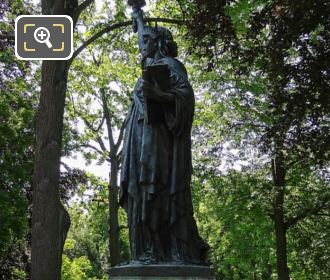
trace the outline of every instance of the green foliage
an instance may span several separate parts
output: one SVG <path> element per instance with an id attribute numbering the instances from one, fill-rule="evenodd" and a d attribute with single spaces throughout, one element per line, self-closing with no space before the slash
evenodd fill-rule
<path id="1" fill-rule="evenodd" d="M 327 88 L 320 78 L 328 80 L 326 69 L 328 62 L 328 48 L 319 42 L 329 42 L 329 34 L 322 29 L 330 23 L 324 17 L 330 7 L 320 1 L 313 5 L 308 1 L 241 1 L 180 1 L 186 17 L 191 19 L 189 25 L 190 49 L 193 59 L 192 63 L 202 65 L 202 69 L 195 68 L 193 76 L 197 83 L 204 83 L 203 94 L 197 102 L 196 121 L 194 132 L 194 158 L 198 173 L 210 180 L 209 176 L 224 177 L 232 169 L 240 170 L 244 174 L 247 170 L 251 176 L 257 178 L 261 169 L 265 178 L 272 178 L 271 167 L 269 163 L 275 152 L 283 151 L 286 171 L 284 208 L 288 231 L 288 263 L 293 279 L 322 279 L 328 272 L 326 265 L 317 265 L 326 263 L 318 261 L 312 245 L 308 256 L 303 245 L 309 233 L 313 235 L 314 229 L 308 230 L 308 225 L 318 221 L 323 233 L 326 229 L 325 221 L 328 221 L 329 189 L 328 171 L 329 157 L 329 102 L 326 102 Z M 269 224 L 267 236 L 273 236 L 272 223 L 273 203 L 275 195 L 273 184 L 270 179 L 266 193 L 255 185 L 251 185 L 254 193 L 265 197 L 266 201 L 260 211 Z M 219 277 L 245 279 L 249 273 L 229 268 L 227 273 L 219 269 Z M 318 239 L 323 251 L 317 255 L 322 259 L 327 261 L 327 235 L 322 235 L 322 241 Z M 275 271 L 273 255 L 272 262 L 264 265 L 263 271 Z M 248 266 L 248 258 L 242 257 L 240 267 Z M 303 228 L 306 232 L 303 239 L 297 237 L 302 234 Z M 298 258 L 304 251 L 304 261 Z M 228 228 L 228 232 L 234 233 L 234 228 Z M 238 215 L 246 214 L 241 208 Z M 269 244 L 275 252 L 275 244 Z M 220 224 L 226 217 L 220 217 Z M 224 202 L 218 197 L 219 204 Z M 216 262 L 215 266 L 222 266 Z"/>
<path id="2" fill-rule="evenodd" d="M 193 136 L 193 157 L 194 161 L 193 196 L 196 216 L 201 233 L 211 246 L 210 259 L 218 279 L 276 279 L 276 252 L 273 222 L 274 185 L 272 179 L 270 160 L 274 153 L 274 138 L 280 142 L 286 165 L 286 185 L 284 207 L 285 217 L 288 227 L 288 263 L 292 279 L 306 280 L 325 279 L 329 276 L 330 237 L 328 229 L 329 219 L 329 103 L 328 99 L 329 77 L 329 6 L 323 1 L 284 1 L 258 0 L 223 1 L 156 0 L 148 2 L 146 16 L 182 19 L 188 20 L 184 26 L 170 26 L 179 45 L 180 59 L 186 64 L 196 95 L 196 106 Z M 33 122 L 36 105 L 36 88 L 40 78 L 39 71 L 31 73 L 30 63 L 16 60 L 13 51 L 13 41 L 0 39 L 0 206 L 0 274 L 7 279 L 24 279 L 26 272 L 26 235 L 28 231 L 28 217 L 34 146 Z M 105 164 L 110 160 L 109 136 L 106 132 L 101 98 L 105 96 L 110 113 L 113 136 L 117 138 L 130 103 L 130 96 L 140 71 L 136 37 L 128 27 L 104 35 L 92 44 L 75 59 L 70 70 L 66 106 L 62 156 L 74 156 L 79 150 L 88 163 Z M 62 279 L 105 279 L 109 261 L 108 232 L 108 183 L 93 176 L 69 168 L 61 180 L 63 200 L 67 201 L 74 197 L 68 205 L 72 223 L 64 249 Z M 76 48 L 107 25 L 131 19 L 125 0 L 103 1 L 100 11 L 94 3 L 83 13 L 78 23 L 74 41 Z M 7 16 L 8 23 L 0 21 L 1 34 L 13 33 L 13 20 L 27 4 L 22 1 L 4 1 L 5 7 L 11 9 Z M 125 226 L 125 212 L 119 210 L 121 254 L 123 260 L 129 260 L 128 230 Z M 103 141 L 105 149 L 98 145 Z"/>
<path id="3" fill-rule="evenodd" d="M 66 254 L 68 251 L 68 254 L 71 250 L 75 249 L 75 241 L 71 239 L 67 239 L 64 248 L 64 254 L 62 258 L 62 276 L 61 278 L 65 280 L 77 280 L 98 279 L 95 277 L 90 277 L 90 276 L 92 272 L 92 267 L 90 263 L 90 262 L 86 256 L 82 256 L 77 258 L 70 259 Z"/>
<path id="4" fill-rule="evenodd" d="M 26 78 L 30 70 L 30 65 L 26 62 L 19 61 L 15 58 L 13 50 L 13 41 L 10 39 L 0 39 L 0 203 L 1 207 L 0 212 L 0 274 L 3 279 L 25 279 L 28 257 L 27 253 L 28 243 L 26 238 L 28 234 L 29 204 L 31 197 L 31 186 L 33 167 L 33 121 L 35 102 L 35 84 Z M 11 34 L 13 31 L 13 26 L 14 20 L 17 14 L 21 13 L 25 10 L 22 1 L 4 1 L 1 5 L 0 19 L 1 21 L 1 34 Z"/>
<path id="5" fill-rule="evenodd" d="M 107 273 L 109 267 L 108 226 L 107 183 L 89 174 L 88 182 L 88 186 L 81 185 L 76 199 L 69 208 L 69 212 L 71 219 L 71 225 L 64 248 L 62 274 L 63 279 L 106 279 Z M 122 251 L 121 253 L 124 260 L 128 258 L 128 238 L 126 230 L 122 230 L 123 234 L 121 234 L 120 239 Z M 121 224 L 125 224 L 125 218 L 122 211 L 119 215 Z M 77 270 L 77 274 L 72 272 Z M 79 277 L 77 278 L 69 278 L 71 277 Z"/>
<path id="6" fill-rule="evenodd" d="M 211 246 L 210 257 L 217 276 L 221 279 L 275 279 L 273 276 L 275 264 L 274 236 L 272 233 L 272 224 L 267 214 L 267 196 L 270 188 L 271 182 L 265 180 L 265 174 L 261 171 L 257 173 L 244 173 L 232 172 L 225 176 L 216 176 L 211 173 L 202 175 L 197 173 L 194 178 L 194 194 L 195 212 L 201 232 Z"/>
<path id="7" fill-rule="evenodd" d="M 87 277 L 85 278 L 73 278 L 76 279 L 102 279 L 102 275 L 106 275 L 107 267 L 108 248 L 107 245 L 107 207 L 105 203 L 97 204 L 92 202 L 82 201 L 82 203 L 76 203 L 70 207 L 69 212 L 71 219 L 71 225 L 63 254 L 63 260 L 66 260 L 68 266 L 63 266 L 62 271 L 62 277 L 65 277 L 65 275 L 78 277 L 72 274 L 73 268 L 81 272 L 81 277 Z M 67 280 L 72 278 L 63 278 Z"/>
<path id="8" fill-rule="evenodd" d="M 14 236 L 21 237 L 24 233 L 26 229 L 27 209 L 27 195 L 29 195 L 32 170 L 33 153 L 32 148 L 33 139 L 32 132 L 32 120 L 33 112 L 32 103 L 25 94 L 20 93 L 26 91 L 27 87 L 21 78 L 9 81 L 5 85 L 6 88 L 1 88 L 0 103 L 0 156 L 1 154 L 0 167 L 1 171 L 0 176 L 0 202 L 3 207 L 0 212 L 1 228 L 1 237 L 5 239 L 0 241 L 1 249 L 6 249 L 5 243 Z"/>

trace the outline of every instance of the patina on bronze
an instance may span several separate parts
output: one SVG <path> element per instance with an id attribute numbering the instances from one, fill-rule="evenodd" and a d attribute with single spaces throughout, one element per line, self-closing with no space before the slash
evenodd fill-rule
<path id="1" fill-rule="evenodd" d="M 132 262 L 143 264 L 154 264 L 167 263 L 204 265 L 209 246 L 200 237 L 193 215 L 193 211 L 190 185 L 192 171 L 191 148 L 191 130 L 194 112 L 194 92 L 189 82 L 186 70 L 183 64 L 175 58 L 177 54 L 177 46 L 170 31 L 163 27 L 144 26 L 143 13 L 140 8 L 144 1 L 128 1 L 134 7 L 133 16 L 139 39 L 139 47 L 142 57 L 143 77 L 138 80 L 133 93 L 133 101 L 127 119 L 122 155 L 122 161 L 120 191 L 120 205 L 127 211 Z"/>
<path id="2" fill-rule="evenodd" d="M 139 9 L 144 6 L 146 5 L 146 4 L 145 0 L 128 0 L 128 5 L 129 5 L 134 8 L 134 7 L 138 9 Z"/>
<path id="3" fill-rule="evenodd" d="M 145 0 L 128 0 L 128 5 L 132 7 L 133 11 L 133 12 L 137 12 L 139 10 L 144 6 L 146 5 L 146 4 Z M 137 23 L 135 19 L 133 17 L 133 31 L 136 32 L 137 32 Z"/>

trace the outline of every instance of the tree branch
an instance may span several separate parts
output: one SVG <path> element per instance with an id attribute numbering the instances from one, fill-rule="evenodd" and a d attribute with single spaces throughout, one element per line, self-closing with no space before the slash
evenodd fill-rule
<path id="1" fill-rule="evenodd" d="M 104 115 L 101 124 L 97 127 L 99 128 L 95 129 L 94 128 L 90 122 L 82 117 L 83 120 L 86 126 L 91 130 L 96 133 L 98 133 L 99 130 L 102 126 L 104 122 L 105 118 L 105 116 Z M 102 139 L 99 135 L 97 135 L 96 140 L 98 143 L 100 147 L 104 154 L 105 153 L 109 153 L 109 152 L 106 147 Z M 102 153 L 101 151 L 100 153 Z"/>
<path id="2" fill-rule="evenodd" d="M 96 139 L 101 148 L 103 152 L 105 152 L 109 153 L 107 149 L 106 148 L 106 147 L 101 137 L 99 136 L 98 135 L 97 139 Z"/>
<path id="3" fill-rule="evenodd" d="M 107 100 L 104 88 L 101 88 L 100 90 L 101 94 L 103 109 L 105 119 L 106 123 L 109 140 L 110 150 L 110 154 L 114 153 L 112 152 L 116 153 L 116 151 L 114 151 L 116 148 L 114 141 L 113 133 L 111 121 L 111 116 L 109 108 L 107 102 Z"/>
<path id="4" fill-rule="evenodd" d="M 100 64 L 100 60 L 97 60 L 95 56 L 95 53 L 92 54 L 93 60 L 97 67 L 98 66 L 99 67 L 101 63 Z"/>
<path id="5" fill-rule="evenodd" d="M 120 128 L 120 130 L 116 145 L 115 144 L 116 148 L 116 151 L 118 151 L 119 146 L 120 146 L 123 139 L 125 127 L 126 125 L 126 120 L 124 120 Z"/>
<path id="6" fill-rule="evenodd" d="M 103 125 L 105 120 L 105 117 L 103 116 L 102 120 L 96 130 L 96 132 L 99 132 Z"/>
<path id="7" fill-rule="evenodd" d="M 329 197 L 325 197 L 321 202 L 320 204 L 311 209 L 307 209 L 295 217 L 292 217 L 288 218 L 285 224 L 285 225 L 287 229 L 294 225 L 300 221 L 311 215 L 317 215 L 320 211 L 324 209 L 330 198 Z"/>
<path id="8" fill-rule="evenodd" d="M 90 144 L 81 144 L 83 145 L 79 145 L 79 147 L 90 148 L 97 152 L 98 153 L 102 155 L 102 154 L 105 152 L 101 150 L 94 146 Z"/>
<path id="9" fill-rule="evenodd" d="M 103 126 L 104 120 L 105 119 L 103 115 L 103 117 L 101 121 L 101 122 L 96 129 L 93 126 L 89 121 L 82 116 L 80 116 L 84 122 L 88 129 L 89 129 L 95 133 L 98 133 L 102 126 Z"/>
<path id="10" fill-rule="evenodd" d="M 124 27 L 126 27 L 132 24 L 132 22 L 130 21 L 126 21 L 124 22 L 118 23 L 111 25 L 106 26 L 106 27 L 88 39 L 79 47 L 75 50 L 72 56 L 68 61 L 68 67 L 70 66 L 74 58 L 75 58 L 87 47 L 103 35 L 111 31 Z M 171 24 L 182 25 L 188 22 L 184 20 L 175 19 L 161 18 L 148 18 L 144 20 L 149 23 L 154 22 L 169 23 Z M 0 39 L 6 39 L 15 40 L 15 35 L 11 34 L 6 35 L 0 34 Z M 87 4 L 91 4 L 94 0 L 87 0 L 79 6 L 76 11 L 77 13 L 79 8 L 79 7 L 83 5 L 85 2 L 85 8 L 87 8 Z M 79 16 L 82 11 L 81 10 L 78 16 L 79 18 Z M 89 2 L 91 3 L 86 3 Z"/>
<path id="11" fill-rule="evenodd" d="M 73 16 L 73 26 L 75 26 L 77 22 L 79 17 L 83 10 L 84 10 L 95 1 L 93 0 L 86 0 L 78 6 L 74 11 Z"/>
<path id="12" fill-rule="evenodd" d="M 59 163 L 68 171 L 72 170 L 71 169 L 67 164 L 62 161 Z"/>
<path id="13" fill-rule="evenodd" d="M 75 50 L 71 58 L 68 62 L 68 66 L 72 63 L 73 59 L 77 57 L 83 50 L 103 35 L 111 31 L 124 27 L 128 26 L 132 24 L 132 21 L 125 21 L 127 22 L 123 22 L 110 25 L 107 26 L 88 39 L 79 47 Z M 185 23 L 185 21 L 181 20 L 174 19 L 160 18 L 149 18 L 145 19 L 145 21 L 150 23 L 151 22 L 155 22 L 170 23 L 174 24 L 181 25 Z"/>
<path id="14" fill-rule="evenodd" d="M 177 2 L 179 6 L 182 13 L 182 17 L 184 21 L 186 17 L 186 12 L 183 7 L 183 5 L 181 1 L 182 0 L 177 0 Z"/>
<path id="15" fill-rule="evenodd" d="M 117 154 L 117 156 L 116 154 L 119 164 L 119 168 L 121 164 L 122 153 L 123 149 L 121 149 Z"/>
<path id="16" fill-rule="evenodd" d="M 145 22 L 151 23 L 152 22 L 170 23 L 171 24 L 182 25 L 188 22 L 185 22 L 187 21 L 176 19 L 160 18 L 147 18 L 146 17 Z"/>

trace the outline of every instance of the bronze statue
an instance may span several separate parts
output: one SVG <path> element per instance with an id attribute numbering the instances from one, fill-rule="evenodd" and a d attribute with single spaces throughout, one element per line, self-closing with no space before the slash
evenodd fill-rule
<path id="1" fill-rule="evenodd" d="M 144 25 L 143 12 L 137 5 L 134 9 L 133 16 L 139 40 L 139 47 L 142 57 L 143 77 L 138 80 L 133 93 L 133 101 L 127 119 L 122 156 L 121 183 L 120 188 L 120 204 L 126 210 L 128 218 L 129 234 L 132 260 L 142 264 L 174 263 L 181 264 L 195 264 L 204 265 L 208 246 L 199 235 L 195 220 L 194 220 L 190 185 L 192 172 L 191 147 L 191 130 L 194 112 L 194 95 L 193 90 L 189 82 L 186 70 L 183 64 L 175 58 L 177 54 L 177 46 L 169 30 L 159 26 L 153 27 Z M 137 1 L 141 5 L 145 1 Z"/>

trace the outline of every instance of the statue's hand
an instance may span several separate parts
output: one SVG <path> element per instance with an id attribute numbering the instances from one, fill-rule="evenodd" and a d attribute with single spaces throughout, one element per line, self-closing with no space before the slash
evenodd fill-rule
<path id="1" fill-rule="evenodd" d="M 148 93 L 145 95 L 151 95 L 147 97 L 153 98 L 152 97 L 152 95 L 162 96 L 162 91 L 158 85 L 155 85 L 143 79 L 142 80 L 142 86 L 143 92 Z"/>
<path id="2" fill-rule="evenodd" d="M 172 94 L 162 91 L 162 90 L 158 85 L 156 82 L 155 85 L 143 79 L 142 80 L 142 88 L 144 95 L 148 98 L 160 101 L 172 101 L 174 100 L 174 96 Z"/>

